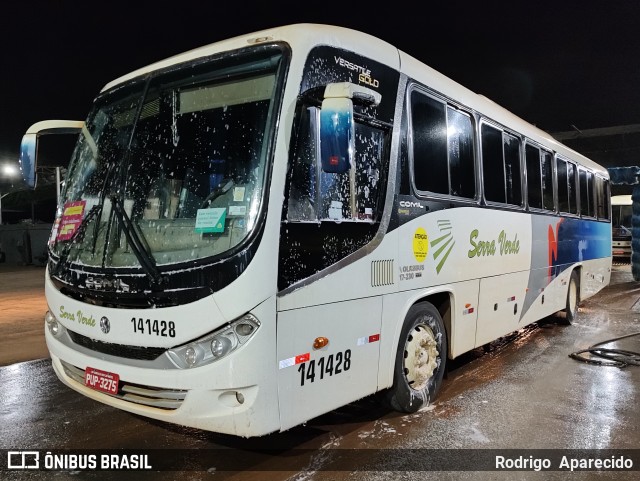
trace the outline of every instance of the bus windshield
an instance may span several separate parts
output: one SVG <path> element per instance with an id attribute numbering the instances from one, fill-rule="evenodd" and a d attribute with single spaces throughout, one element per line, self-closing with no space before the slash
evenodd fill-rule
<path id="1" fill-rule="evenodd" d="M 611 197 L 612 209 L 612 232 L 615 237 L 631 237 L 632 202 L 631 195 L 619 195 Z"/>
<path id="2" fill-rule="evenodd" d="M 184 67 L 113 89 L 98 98 L 75 149 L 51 241 L 53 252 L 74 263 L 98 267 L 137 267 L 142 264 L 140 252 L 155 265 L 172 264 L 221 255 L 239 245 L 254 229 L 261 210 L 265 189 L 267 145 L 273 130 L 273 108 L 277 69 L 282 57 L 279 50 L 271 49 L 256 56 L 240 55 Z M 139 245 L 133 246 L 132 234 Z"/>

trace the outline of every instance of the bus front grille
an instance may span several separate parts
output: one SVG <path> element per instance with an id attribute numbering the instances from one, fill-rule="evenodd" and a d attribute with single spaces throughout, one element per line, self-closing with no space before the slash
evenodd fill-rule
<path id="1" fill-rule="evenodd" d="M 107 395 L 130 402 L 165 410 L 174 410 L 179 408 L 186 397 L 187 391 L 183 390 L 168 389 L 145 386 L 137 384 L 129 383 L 120 380 L 117 395 Z M 85 386 L 85 370 L 60 360 L 66 375 L 75 382 Z"/>
<path id="2" fill-rule="evenodd" d="M 72 331 L 68 330 L 69 335 L 71 339 L 75 344 L 99 353 L 130 359 L 147 360 L 149 361 L 154 360 L 164 353 L 167 349 L 163 348 L 153 348 L 134 346 L 130 346 L 106 342 L 95 340 Z"/>

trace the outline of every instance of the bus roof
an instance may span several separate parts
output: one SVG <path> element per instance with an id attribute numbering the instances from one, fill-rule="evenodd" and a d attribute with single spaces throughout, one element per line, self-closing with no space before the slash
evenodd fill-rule
<path id="1" fill-rule="evenodd" d="M 119 84 L 148 73 L 192 60 L 217 54 L 226 51 L 239 49 L 256 44 L 283 41 L 295 46 L 301 50 L 309 50 L 316 45 L 329 45 L 343 47 L 350 45 L 358 45 L 358 53 L 383 63 L 397 70 L 399 69 L 399 56 L 397 48 L 378 38 L 362 32 L 342 27 L 319 24 L 306 24 L 302 23 L 275 27 L 223 40 L 176 55 L 149 65 L 118 78 L 104 86 L 102 92 Z"/>
<path id="2" fill-rule="evenodd" d="M 365 33 L 359 31 L 337 26 L 318 24 L 292 24 L 263 30 L 227 39 L 185 52 L 151 64 L 120 77 L 104 86 L 102 92 L 119 84 L 148 73 L 200 58 L 226 51 L 239 49 L 254 44 L 281 41 L 297 46 L 297 49 L 308 51 L 316 45 L 331 45 L 339 47 L 357 46 L 357 53 L 383 63 L 401 72 L 459 103 L 490 119 L 518 132 L 560 154 L 576 160 L 605 178 L 609 178 L 608 170 L 597 163 L 559 142 L 548 133 L 536 127 L 484 96 L 477 94 L 385 41 Z"/>

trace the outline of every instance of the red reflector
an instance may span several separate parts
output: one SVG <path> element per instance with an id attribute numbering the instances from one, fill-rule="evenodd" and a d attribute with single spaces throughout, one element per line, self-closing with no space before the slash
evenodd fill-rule
<path id="1" fill-rule="evenodd" d="M 380 334 L 376 334 L 374 335 L 370 335 L 369 338 L 369 343 L 375 342 L 379 341 L 380 337 Z"/>
<path id="2" fill-rule="evenodd" d="M 339 160 L 337 156 L 331 156 L 329 162 L 330 165 L 335 166 L 339 165 Z"/>
<path id="3" fill-rule="evenodd" d="M 310 360 L 310 353 L 306 353 L 306 354 L 296 356 L 295 360 L 295 364 L 298 364 L 306 362 Z"/>

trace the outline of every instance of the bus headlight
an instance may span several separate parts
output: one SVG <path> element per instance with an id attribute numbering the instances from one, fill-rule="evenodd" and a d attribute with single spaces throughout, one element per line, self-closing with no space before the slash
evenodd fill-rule
<path id="1" fill-rule="evenodd" d="M 261 324 L 256 317 L 250 314 L 246 315 L 228 324 L 204 337 L 181 346 L 168 350 L 167 354 L 173 363 L 178 367 L 183 369 L 201 366 L 219 360 L 247 342 L 255 333 Z"/>
<path id="2" fill-rule="evenodd" d="M 51 334 L 56 337 L 64 330 L 63 326 L 59 323 L 57 319 L 51 312 L 52 311 L 48 311 L 45 315 L 45 322 Z"/>
<path id="3" fill-rule="evenodd" d="M 224 356 L 230 352 L 233 346 L 232 342 L 229 338 L 225 337 L 217 337 L 212 340 L 211 345 L 211 349 L 212 353 L 215 358 L 220 358 Z"/>
<path id="4" fill-rule="evenodd" d="M 184 358 L 186 363 L 189 367 L 191 367 L 196 364 L 198 358 L 197 353 L 193 347 L 190 347 L 185 350 L 184 354 Z"/>

